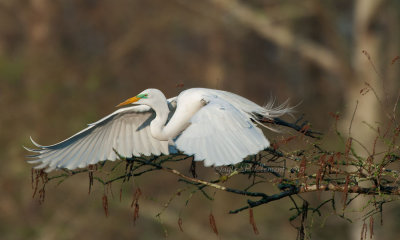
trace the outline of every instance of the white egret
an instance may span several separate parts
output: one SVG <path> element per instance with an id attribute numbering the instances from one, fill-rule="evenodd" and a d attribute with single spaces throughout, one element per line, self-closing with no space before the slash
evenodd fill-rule
<path id="1" fill-rule="evenodd" d="M 270 143 L 256 124 L 267 127 L 260 123 L 261 118 L 272 118 L 280 116 L 290 111 L 285 105 L 273 109 L 272 104 L 263 107 L 247 99 L 232 93 L 219 90 L 199 88 L 194 88 L 183 91 L 176 97 L 167 99 L 161 91 L 156 89 L 148 89 L 118 105 L 134 104 L 135 106 L 122 108 L 96 122 L 69 138 L 54 145 L 42 146 L 31 140 L 37 149 L 25 148 L 34 153 L 31 157 L 36 158 L 27 162 L 40 164 L 34 167 L 38 169 L 46 168 L 46 172 L 63 168 L 71 169 L 83 168 L 91 164 L 95 164 L 101 161 L 118 159 L 117 153 L 125 157 L 168 154 L 179 151 L 188 155 L 193 155 L 195 161 L 204 160 L 204 166 L 219 166 L 240 163 L 246 156 L 255 154 L 268 147 Z"/>

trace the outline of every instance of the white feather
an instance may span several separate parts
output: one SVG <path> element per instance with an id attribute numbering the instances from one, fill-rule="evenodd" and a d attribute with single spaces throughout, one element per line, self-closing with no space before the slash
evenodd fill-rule
<path id="1" fill-rule="evenodd" d="M 201 108 L 190 120 L 190 124 L 175 141 L 177 148 L 186 154 L 190 155 L 194 155 L 196 161 L 204 160 L 205 166 L 217 166 L 235 164 L 243 160 L 246 156 L 255 154 L 269 146 L 269 143 L 260 130 L 251 122 L 250 117 L 245 111 L 237 108 L 233 105 L 217 95 L 203 94 L 198 95 L 202 99 L 209 103 Z M 196 147 L 196 139 L 199 138 L 203 140 L 205 147 Z M 178 100 L 178 107 L 176 111 L 179 111 L 179 97 Z M 235 152 L 235 155 L 228 153 Z"/>

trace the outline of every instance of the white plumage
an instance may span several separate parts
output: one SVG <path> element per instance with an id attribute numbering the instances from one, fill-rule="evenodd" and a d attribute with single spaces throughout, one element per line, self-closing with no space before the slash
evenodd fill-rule
<path id="1" fill-rule="evenodd" d="M 145 155 L 167 155 L 177 150 L 189 155 L 193 155 L 196 161 L 204 160 L 204 166 L 219 166 L 240 163 L 246 156 L 256 154 L 269 146 L 269 142 L 257 126 L 261 118 L 272 118 L 288 113 L 291 109 L 284 106 L 273 109 L 272 106 L 262 107 L 240 96 L 226 91 L 198 88 L 182 91 L 179 96 L 167 100 L 162 92 L 156 89 L 148 89 L 118 105 L 137 104 L 134 106 L 120 109 L 96 122 L 89 125 L 86 129 L 59 143 L 48 146 L 42 146 L 31 140 L 37 149 L 25 148 L 35 154 L 29 157 L 37 158 L 27 162 L 40 164 L 34 168 L 46 168 L 46 172 L 62 168 L 72 169 L 81 168 L 106 160 L 114 161 L 119 158 L 115 152 L 125 157 Z"/>

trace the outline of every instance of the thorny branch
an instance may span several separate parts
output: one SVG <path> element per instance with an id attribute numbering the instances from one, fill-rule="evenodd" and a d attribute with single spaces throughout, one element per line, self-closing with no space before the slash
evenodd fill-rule
<path id="1" fill-rule="evenodd" d="M 308 122 L 306 121 L 302 122 L 303 123 L 299 124 L 301 120 L 302 121 L 303 117 L 302 115 L 301 117 L 294 122 L 295 123 L 290 123 L 283 120 L 279 118 L 276 118 L 272 120 L 266 119 L 263 121 L 262 122 L 272 123 L 278 125 L 288 127 L 293 129 L 304 134 L 306 136 L 313 138 L 320 139 L 322 133 L 310 130 L 310 126 Z"/>

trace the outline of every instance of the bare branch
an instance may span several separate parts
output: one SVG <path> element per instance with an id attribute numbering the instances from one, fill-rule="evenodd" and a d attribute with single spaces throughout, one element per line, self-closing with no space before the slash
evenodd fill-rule
<path id="1" fill-rule="evenodd" d="M 332 74 L 336 75 L 341 73 L 342 65 L 334 53 L 327 48 L 317 43 L 299 36 L 294 35 L 292 31 L 276 24 L 264 14 L 261 14 L 253 10 L 236 0 L 208 0 L 232 16 L 237 20 L 256 32 L 261 36 L 266 39 L 273 42 L 279 46 L 296 52 L 305 58 L 324 69 Z"/>

